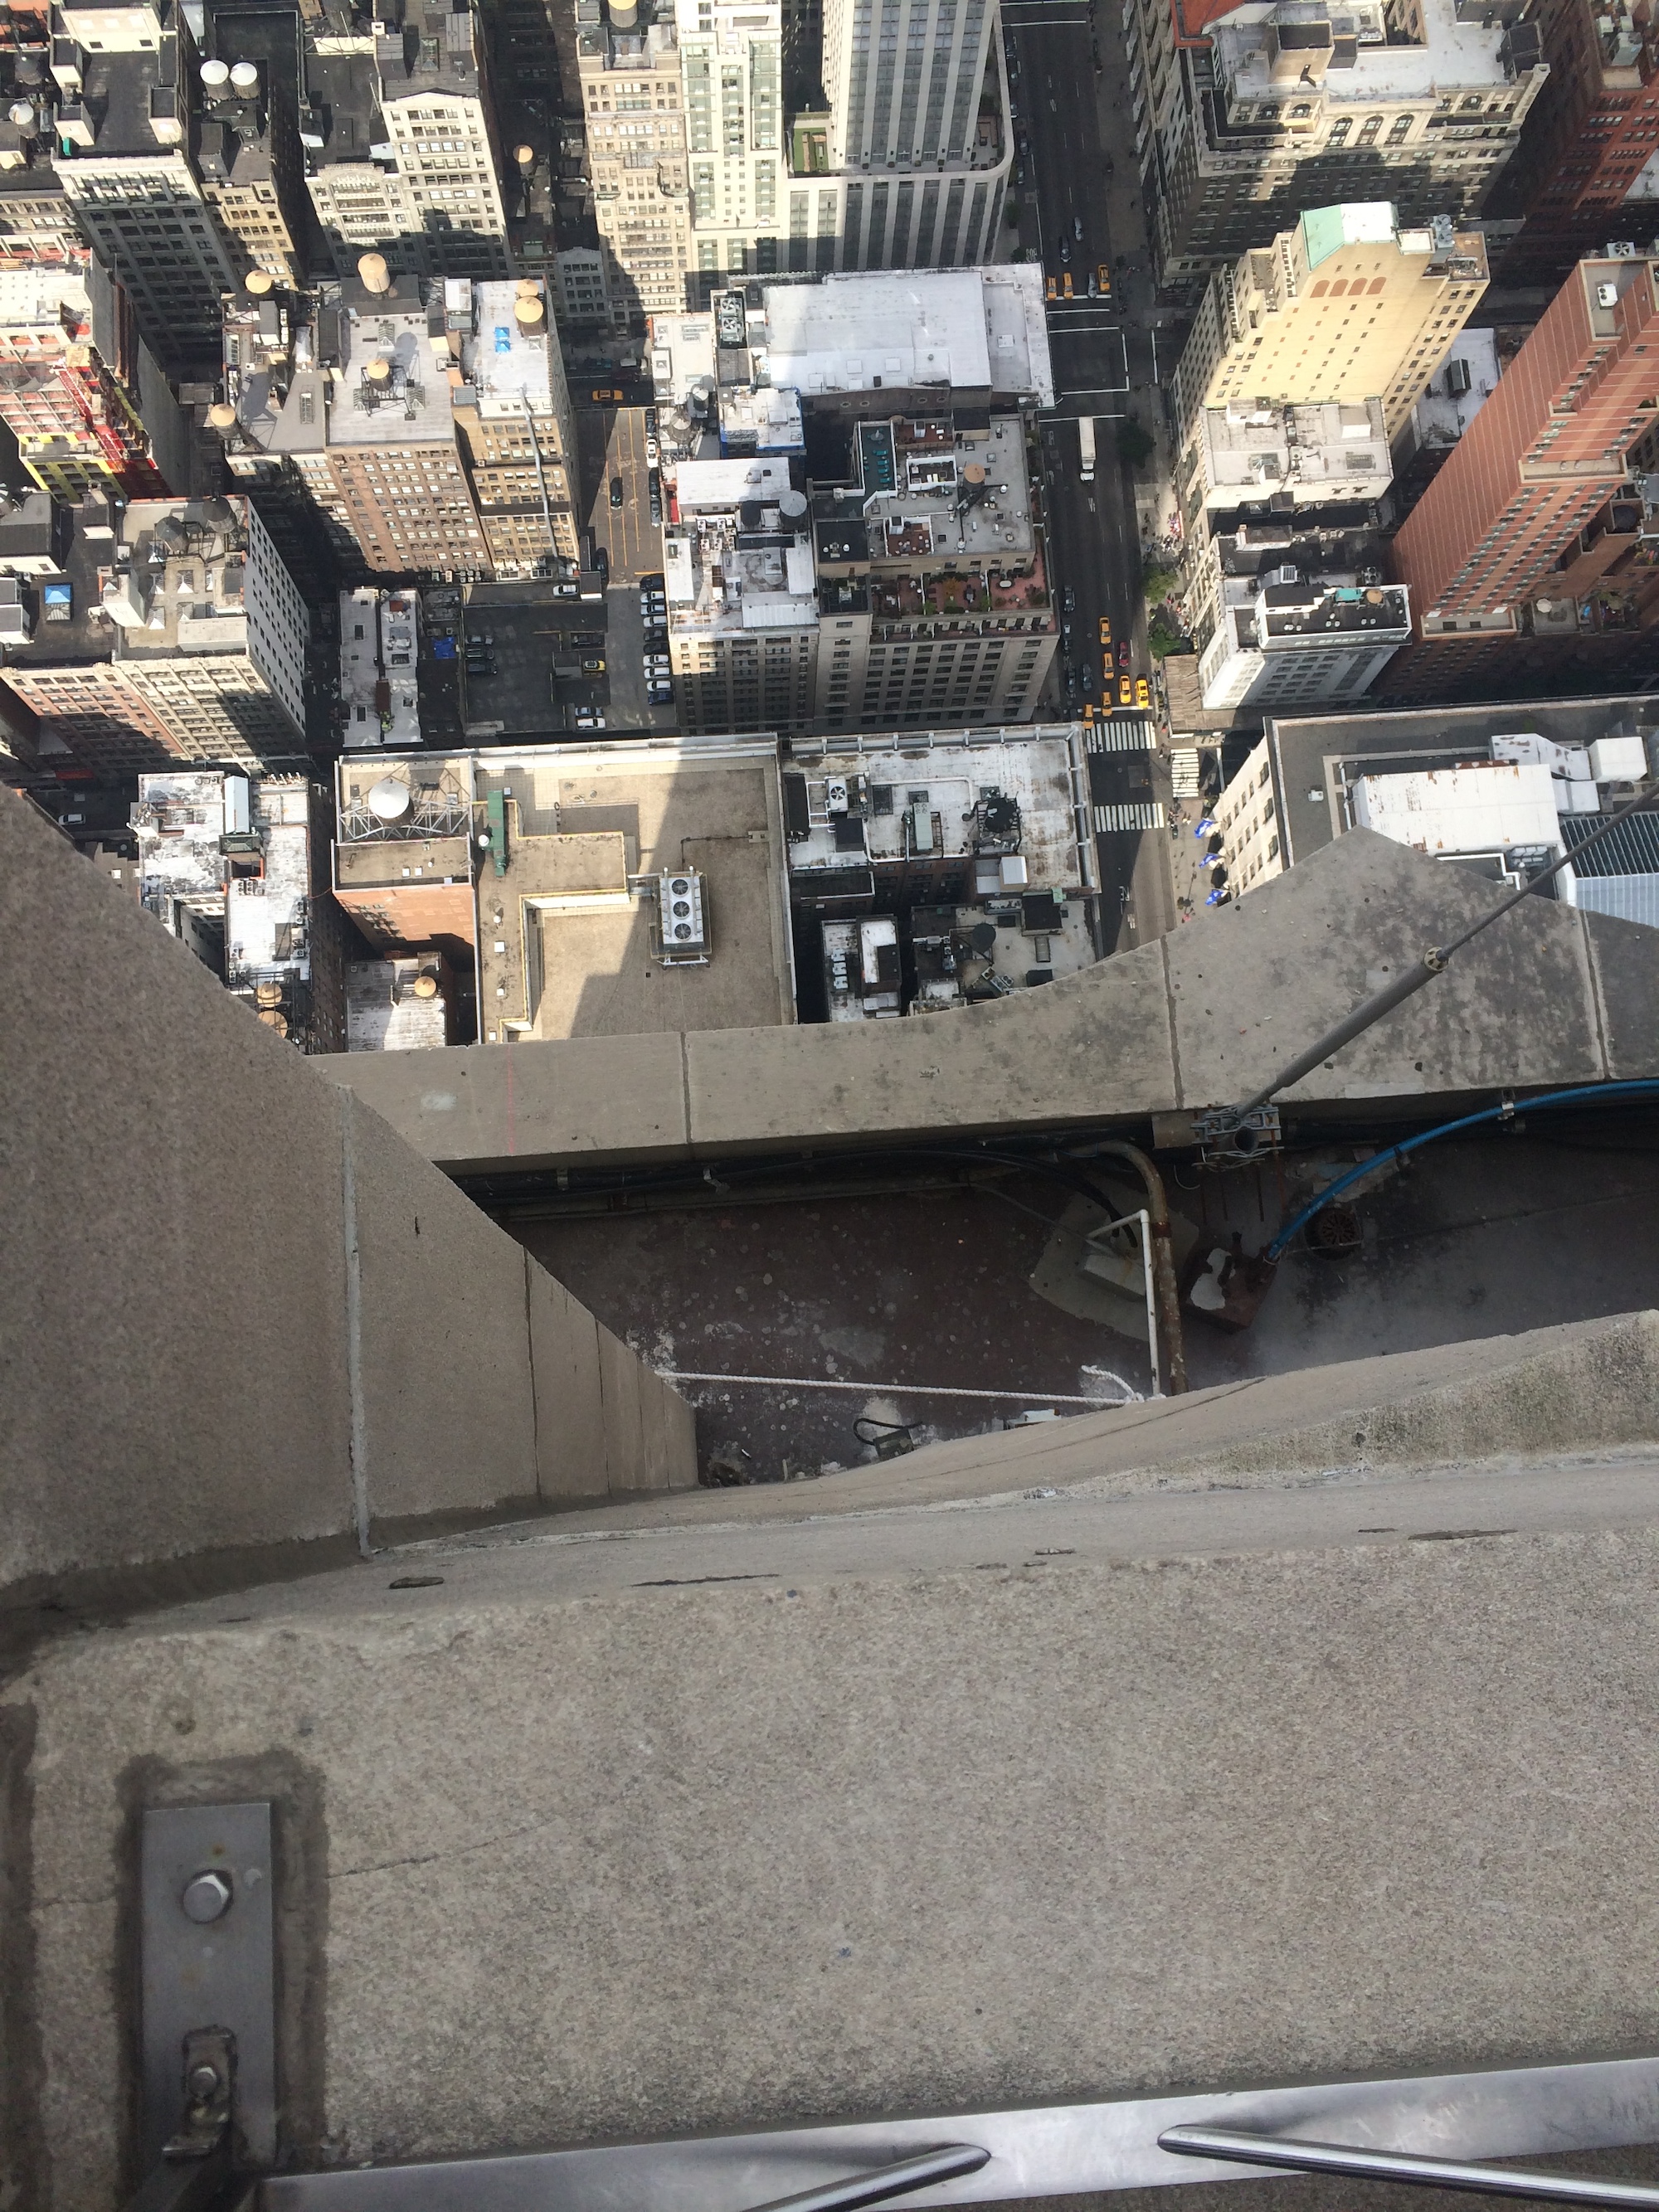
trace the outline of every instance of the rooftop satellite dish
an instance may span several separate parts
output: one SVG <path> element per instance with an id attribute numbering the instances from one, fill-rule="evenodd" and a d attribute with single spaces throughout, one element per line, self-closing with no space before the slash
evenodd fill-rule
<path id="1" fill-rule="evenodd" d="M 412 808 L 412 795 L 408 785 L 393 777 L 386 777 L 377 781 L 369 790 L 367 801 L 369 810 L 377 818 L 390 823 L 403 820 Z"/>
<path id="2" fill-rule="evenodd" d="M 357 264 L 358 276 L 364 287 L 372 293 L 383 294 L 391 289 L 392 280 L 386 259 L 379 253 L 371 252 L 360 257 Z"/>
<path id="3" fill-rule="evenodd" d="M 249 271 L 244 280 L 245 289 L 253 296 L 262 297 L 270 293 L 275 288 L 276 279 L 272 272 L 263 268 L 255 268 Z"/>

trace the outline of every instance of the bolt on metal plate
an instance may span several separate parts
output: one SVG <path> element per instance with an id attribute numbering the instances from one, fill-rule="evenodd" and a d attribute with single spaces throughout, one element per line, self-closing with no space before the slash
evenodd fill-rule
<path id="1" fill-rule="evenodd" d="M 275 2045 L 271 1824 L 269 1803 L 149 1809 L 142 1820 L 140 1885 L 142 2035 L 141 2168 L 152 2169 L 179 2127 L 187 2039 L 206 2029 L 226 2030 L 234 2039 L 235 2056 L 234 2126 L 245 2154 L 254 2165 L 269 2165 L 275 2155 Z"/>

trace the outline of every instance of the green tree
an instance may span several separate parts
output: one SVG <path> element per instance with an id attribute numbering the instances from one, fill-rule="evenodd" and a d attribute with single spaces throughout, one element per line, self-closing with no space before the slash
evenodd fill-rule
<path id="1" fill-rule="evenodd" d="M 1143 588 L 1149 608 L 1157 608 L 1177 590 L 1179 579 L 1175 571 L 1156 562 L 1148 562 L 1143 573 Z"/>
<path id="2" fill-rule="evenodd" d="M 1189 650 L 1189 641 L 1172 625 L 1164 610 L 1160 606 L 1152 617 L 1148 629 L 1148 647 L 1152 656 L 1160 660 L 1170 653 Z"/>
<path id="3" fill-rule="evenodd" d="M 1154 441 L 1144 427 L 1133 416 L 1120 423 L 1117 432 L 1117 446 L 1121 458 L 1132 467 L 1139 467 L 1151 457 L 1154 450 Z"/>

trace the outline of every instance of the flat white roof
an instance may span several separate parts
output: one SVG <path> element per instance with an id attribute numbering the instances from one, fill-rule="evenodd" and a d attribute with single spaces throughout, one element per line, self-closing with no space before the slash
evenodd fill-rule
<path id="1" fill-rule="evenodd" d="M 1492 763 L 1448 769 L 1367 775 L 1352 785 L 1355 823 L 1428 854 L 1478 852 L 1512 846 L 1559 846 L 1560 842 L 1557 805 L 1549 769 L 1541 764 Z"/>
<path id="2" fill-rule="evenodd" d="M 472 287 L 477 334 L 464 346 L 464 365 L 478 395 L 483 413 L 520 412 L 526 398 L 533 412 L 544 415 L 553 410 L 548 317 L 544 293 L 540 325 L 528 333 L 516 319 L 517 287 L 512 281 L 478 283 Z"/>
<path id="3" fill-rule="evenodd" d="M 738 507 L 743 501 L 775 501 L 791 488 L 787 460 L 757 455 L 714 460 L 688 460 L 677 464 L 672 472 L 681 508 L 716 509 Z"/>
<path id="4" fill-rule="evenodd" d="M 768 364 L 771 383 L 807 392 L 887 386 L 987 387 L 992 382 L 990 334 L 987 328 L 984 285 L 978 270 L 913 272 L 866 272 L 830 276 L 817 285 L 767 287 Z"/>

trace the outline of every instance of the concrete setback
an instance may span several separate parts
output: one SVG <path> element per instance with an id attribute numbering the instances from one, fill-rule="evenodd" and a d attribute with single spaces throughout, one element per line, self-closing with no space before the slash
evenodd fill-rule
<path id="1" fill-rule="evenodd" d="M 685 1040 L 691 1139 L 696 1152 L 767 1147 L 836 1137 L 921 1138 L 937 1129 L 1017 1127 L 1036 1118 L 1082 1120 L 1141 1114 L 1178 1103 L 1160 950 L 1154 945 L 1010 1000 L 914 1021 L 689 1036 Z"/>
<path id="2" fill-rule="evenodd" d="M 1031 994 L 938 1017 L 856 1026 L 823 1025 L 337 1058 L 317 1064 L 378 1108 L 413 1144 L 452 1172 L 683 1158 L 863 1139 L 886 1141 L 1115 1121 L 1127 1125 L 1173 1105 L 1202 1109 L 1242 1097 L 1422 951 L 1492 909 L 1492 890 L 1470 873 L 1356 830 L 1243 900 L 1159 941 Z M 1529 901 L 1455 959 L 1447 973 L 1290 1094 L 1293 1100 L 1392 1104 L 1659 1073 L 1659 933 L 1601 921 L 1540 898 Z"/>
<path id="3" fill-rule="evenodd" d="M 1244 1097 L 1367 995 L 1494 907 L 1493 888 L 1474 875 L 1369 833 L 1353 833 L 1234 905 L 1214 910 L 1203 927 L 1178 931 L 1170 944 L 1170 975 L 1184 1105 Z M 1605 1078 L 1600 1023 L 1581 916 L 1552 901 L 1529 899 L 1455 959 L 1446 973 L 1286 1095 L 1292 1100 L 1356 1100 L 1463 1093 L 1498 1085 L 1564 1085 Z M 1659 933 L 1647 951 L 1647 972 L 1659 978 Z"/>
<path id="4" fill-rule="evenodd" d="M 528 1296 L 524 1254 L 398 1134 L 258 1024 L 190 956 L 9 793 L 0 793 L 0 1115 L 6 1261 L 0 1284 L 0 1589 L 73 1575 L 349 1534 L 358 1522 L 353 1469 L 373 1520 L 481 1510 L 541 1493 L 530 1315 L 544 1334 L 559 1299 Z M 600 1497 L 685 1480 L 687 1410 L 660 1406 L 670 1389 L 616 1344 L 605 1394 L 632 1413 L 605 1426 L 596 1342 L 564 1375 L 552 1494 Z M 360 1296 L 349 1300 L 348 1222 L 355 1218 Z M 566 1299 L 568 1334 L 580 1340 L 580 1309 Z M 641 1396 L 657 1411 L 647 1436 Z"/>
<path id="5" fill-rule="evenodd" d="M 133 902 L 118 896 L 23 803 L 0 791 L 0 1161 L 5 1260 L 0 1284 L 0 1585 L 90 1567 L 340 1532 L 352 1526 L 343 1246 L 341 1237 L 342 1102 Z"/>
<path id="6" fill-rule="evenodd" d="M 537 1425 L 529 1343 L 526 1267 L 521 1251 L 429 1164 L 418 1159 L 381 1118 L 353 1098 L 348 1127 L 362 1290 L 360 1322 L 364 1474 L 371 1516 L 375 1522 L 444 1510 L 477 1510 L 515 1501 L 531 1506 L 538 1498 Z"/>
<path id="7" fill-rule="evenodd" d="M 525 1255 L 535 1400 L 538 1492 L 544 1503 L 591 1496 L 594 1472 L 605 1467 L 605 1434 L 599 1347 L 599 1326 L 593 1316 L 556 1279 Z"/>
<path id="8" fill-rule="evenodd" d="M 1659 1037 L 1659 979 L 1642 925 L 1587 912 L 1580 916 L 1586 928 L 1603 1018 L 1607 1053 L 1612 1073 L 1621 1078 L 1638 1077 L 1654 1073 L 1655 1040 Z"/>
<path id="9" fill-rule="evenodd" d="M 367 1054 L 318 1057 L 312 1066 L 355 1091 L 438 1164 L 507 1170 L 528 1159 L 594 1156 L 620 1161 L 684 1156 L 690 1144 L 682 1037 L 673 1032 L 451 1049 L 410 1054 Z M 724 1033 L 739 1038 L 775 1034 L 764 1030 Z"/>

